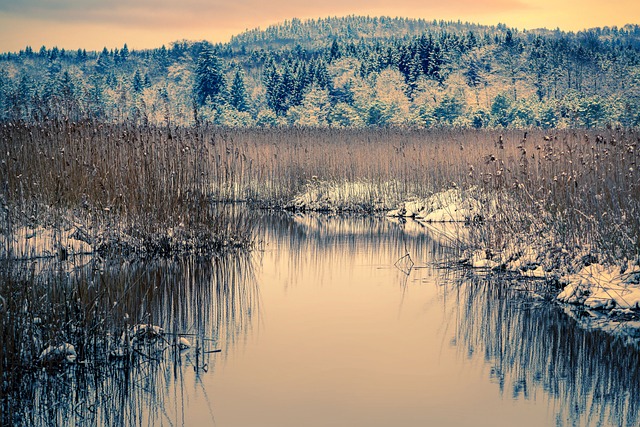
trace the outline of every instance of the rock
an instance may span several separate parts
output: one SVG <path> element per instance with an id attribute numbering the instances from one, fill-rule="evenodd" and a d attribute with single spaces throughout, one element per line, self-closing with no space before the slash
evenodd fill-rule
<path id="1" fill-rule="evenodd" d="M 191 347 L 192 345 L 189 340 L 184 337 L 176 337 L 176 345 L 180 348 L 178 349 L 183 350 Z"/>
<path id="2" fill-rule="evenodd" d="M 50 346 L 42 351 L 39 357 L 39 362 L 46 364 L 53 364 L 74 363 L 77 358 L 77 354 L 73 345 L 68 343 L 63 344 L 58 346 Z"/>
<path id="3" fill-rule="evenodd" d="M 131 333 L 132 339 L 137 340 L 153 340 L 161 336 L 164 332 L 163 328 L 155 325 L 149 324 L 138 324 L 133 327 Z"/>

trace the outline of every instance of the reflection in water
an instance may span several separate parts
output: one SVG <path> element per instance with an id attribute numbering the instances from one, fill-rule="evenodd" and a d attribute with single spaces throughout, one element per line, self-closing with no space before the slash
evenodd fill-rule
<path id="1" fill-rule="evenodd" d="M 178 423 L 183 415 L 185 399 L 183 377 L 184 369 L 195 370 L 196 376 L 211 369 L 219 355 L 215 353 L 220 348 L 225 355 L 236 338 L 246 333 L 251 326 L 251 317 L 259 305 L 251 254 L 227 254 L 207 260 L 192 258 L 144 262 L 103 264 L 93 261 L 81 266 L 55 265 L 54 269 L 38 265 L 2 265 L 2 379 L 2 424 L 39 425 L 130 425 Z M 56 363 L 44 364 L 37 359 L 41 350 L 49 345 L 57 345 L 71 342 L 77 353 L 77 363 L 69 365 Z M 134 337 L 135 325 L 157 325 L 165 329 L 161 337 Z"/>
<path id="2" fill-rule="evenodd" d="M 488 277 L 453 281 L 435 267 L 449 254 L 448 241 L 465 230 L 463 225 L 445 229 L 364 216 L 291 215 L 272 212 L 255 221 L 264 252 L 231 254 L 207 260 L 193 258 L 135 263 L 40 264 L 0 265 L 2 392 L 1 424 L 40 425 L 182 425 L 259 426 L 518 425 L 636 426 L 640 420 L 639 351 L 601 333 L 581 330 L 554 305 L 533 299 L 530 293 Z M 45 346 L 73 343 L 78 356 L 75 364 L 47 366 L 35 362 Z M 166 331 L 162 339 L 145 339 L 131 346 L 134 325 L 159 325 Z M 402 271 L 393 265 L 407 253 L 416 266 Z M 184 337 L 192 347 L 181 350 L 176 344 Z M 257 315 L 261 329 L 252 330 Z"/>
<path id="3" fill-rule="evenodd" d="M 537 392 L 542 390 L 549 400 L 556 416 L 556 425 L 637 426 L 640 422 L 640 353 L 637 347 L 626 344 L 620 339 L 609 336 L 600 331 L 586 331 L 578 327 L 573 319 L 566 316 L 558 306 L 533 298 L 522 285 L 489 278 L 476 278 L 457 285 L 455 299 L 457 326 L 455 340 L 468 355 L 481 354 L 490 369 L 490 377 L 499 387 L 500 393 L 514 399 L 538 399 Z"/>
<path id="4" fill-rule="evenodd" d="M 407 232 L 404 224 L 397 224 L 378 217 L 354 215 L 339 215 L 309 214 L 292 216 L 280 214 L 275 214 L 268 217 L 269 225 L 264 231 L 266 241 L 278 248 L 282 255 L 290 258 L 292 268 L 290 272 L 294 277 L 307 269 L 322 269 L 329 265 L 331 269 L 345 269 L 356 260 L 369 264 L 383 264 L 391 265 L 403 255 L 410 254 L 414 262 L 423 266 L 443 256 L 449 250 L 435 239 L 433 234 L 428 228 L 422 228 L 418 231 Z"/>
<path id="5" fill-rule="evenodd" d="M 522 284 L 475 278 L 456 283 L 454 299 L 449 289 L 444 296 L 443 325 L 456 324 L 455 342 L 470 357 L 482 357 L 489 368 L 491 381 L 496 383 L 502 398 L 527 401 L 549 406 L 555 425 L 604 426 L 636 426 L 640 421 L 640 351 L 600 332 L 582 330 L 555 305 L 547 301 L 535 300 Z M 455 236 L 465 232 L 464 226 L 456 225 L 444 231 L 412 222 L 396 224 L 378 218 L 305 215 L 290 219 L 286 217 L 274 218 L 271 226 L 267 228 L 265 240 L 278 248 L 276 257 L 288 257 L 286 277 L 301 286 L 305 271 L 311 270 L 315 276 L 326 275 L 329 268 L 335 276 L 348 277 L 356 262 L 376 268 L 385 263 L 390 266 L 403 254 L 408 253 L 419 266 L 439 262 L 449 253 L 441 236 Z M 407 284 L 416 286 L 415 270 Z M 467 410 L 476 411 L 480 409 L 472 406 Z M 441 281 L 448 282 L 448 277 L 442 277 Z"/>

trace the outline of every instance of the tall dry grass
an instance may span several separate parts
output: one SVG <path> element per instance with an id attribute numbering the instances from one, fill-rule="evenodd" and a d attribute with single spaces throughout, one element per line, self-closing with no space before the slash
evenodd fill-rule
<path id="1" fill-rule="evenodd" d="M 228 218 L 212 201 L 249 201 L 271 207 L 295 206 L 294 200 L 317 199 L 316 207 L 331 205 L 336 209 L 372 211 L 392 208 L 409 197 L 424 197 L 453 186 L 479 190 L 497 198 L 501 218 L 478 236 L 487 245 L 498 248 L 514 236 L 536 236 L 561 242 L 565 246 L 590 246 L 610 259 L 637 257 L 640 245 L 639 132 L 634 130 L 568 130 L 490 131 L 438 129 L 320 129 L 298 128 L 266 129 L 231 129 L 205 126 L 186 128 L 141 126 L 129 124 L 57 123 L 34 125 L 7 123 L 0 128 L 0 148 L 5 155 L 0 170 L 5 221 L 38 217 L 43 209 L 55 207 L 64 213 L 71 211 L 89 222 L 126 223 L 132 234 L 151 235 L 182 227 L 188 230 L 213 230 L 213 235 L 240 235 L 252 225 L 238 217 Z"/>
<path id="2" fill-rule="evenodd" d="M 3 154 L 0 169 L 2 221 L 6 244 L 17 228 L 23 225 L 57 227 L 69 222 L 85 227 L 84 233 L 108 246 L 109 240 L 122 233 L 153 251 L 161 250 L 170 243 L 190 249 L 204 250 L 226 245 L 230 242 L 245 244 L 250 240 L 250 224 L 231 209 L 212 203 L 212 196 L 226 195 L 229 191 L 225 186 L 243 172 L 235 170 L 234 154 L 218 147 L 217 134 L 207 134 L 200 128 L 180 129 L 123 124 L 48 122 L 39 124 L 5 123 L 0 127 L 0 149 Z M 225 154 L 220 158 L 219 149 Z"/>
<path id="3" fill-rule="evenodd" d="M 593 252 L 612 262 L 637 258 L 640 253 L 640 174 L 638 170 L 640 133 L 636 130 L 549 130 L 508 131 L 377 129 L 353 130 L 287 129 L 242 129 L 222 131 L 222 139 L 241 155 L 233 158 L 240 160 L 243 174 L 236 183 L 237 197 L 250 199 L 266 205 L 285 205 L 301 194 L 317 199 L 322 197 L 346 210 L 357 208 L 367 211 L 390 208 L 411 197 L 424 197 L 453 186 L 482 192 L 498 201 L 498 220 L 476 230 L 478 244 L 499 249 L 510 241 L 538 239 L 559 247 Z"/>

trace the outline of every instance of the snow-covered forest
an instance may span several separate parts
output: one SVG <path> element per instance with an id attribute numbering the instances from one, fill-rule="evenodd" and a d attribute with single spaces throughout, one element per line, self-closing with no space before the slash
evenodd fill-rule
<path id="1" fill-rule="evenodd" d="M 68 51 L 56 47 L 26 48 L 18 52 L 0 54 L 0 119 L 27 121 L 96 119 L 100 121 L 182 125 L 207 122 L 227 126 L 279 126 L 346 127 L 391 126 L 483 128 L 575 127 L 640 126 L 640 26 L 630 25 L 620 28 L 598 28 L 578 33 L 544 30 L 521 31 L 501 25 L 483 26 L 466 23 L 350 16 L 307 21 L 293 20 L 267 28 L 248 31 L 232 38 L 228 43 L 214 45 L 205 41 L 180 41 L 151 50 L 132 50 L 125 46 L 95 52 L 86 50 Z"/>

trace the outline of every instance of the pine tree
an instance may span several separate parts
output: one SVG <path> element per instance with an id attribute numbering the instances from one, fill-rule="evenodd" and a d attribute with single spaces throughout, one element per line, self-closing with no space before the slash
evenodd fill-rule
<path id="1" fill-rule="evenodd" d="M 341 51 L 340 46 L 337 40 L 338 39 L 334 39 L 330 48 L 329 57 L 329 62 L 331 62 L 336 59 L 339 59 L 341 56 Z"/>
<path id="2" fill-rule="evenodd" d="M 10 91 L 10 87 L 11 81 L 6 70 L 0 68 L 0 120 L 8 118 L 8 95 Z"/>
<path id="3" fill-rule="evenodd" d="M 207 45 L 204 45 L 199 55 L 196 69 L 194 93 L 197 104 L 203 106 L 208 100 L 214 104 L 221 104 L 226 102 L 227 96 L 227 87 L 226 80 L 222 72 L 220 63 L 212 48 Z"/>
<path id="4" fill-rule="evenodd" d="M 266 98 L 267 104 L 271 109 L 275 111 L 275 107 L 277 103 L 278 99 L 278 91 L 280 84 L 280 75 L 276 68 L 275 62 L 273 58 L 269 58 L 265 65 L 263 73 L 263 78 L 264 84 L 266 91 Z"/>
<path id="5" fill-rule="evenodd" d="M 244 112 L 248 110 L 248 104 L 246 91 L 244 83 L 243 73 L 241 69 L 238 69 L 235 74 L 231 87 L 230 100 L 232 106 L 236 108 L 236 110 Z"/>
<path id="6" fill-rule="evenodd" d="M 105 46 L 102 51 L 99 55 L 95 66 L 98 73 L 102 74 L 106 73 L 109 69 L 111 65 L 110 54 Z"/>
<path id="7" fill-rule="evenodd" d="M 154 53 L 154 55 L 157 61 L 159 67 L 164 70 L 168 66 L 169 62 L 169 57 L 168 52 L 165 45 L 162 45 L 160 49 L 157 49 Z"/>
<path id="8" fill-rule="evenodd" d="M 120 58 L 123 60 L 121 61 L 126 61 L 129 57 L 130 53 L 127 45 L 126 42 L 120 52 Z"/>
<path id="9" fill-rule="evenodd" d="M 142 91 L 144 87 L 144 84 L 141 76 L 139 70 L 136 70 L 136 71 L 133 78 L 132 87 L 134 92 L 137 93 L 143 92 Z"/>

